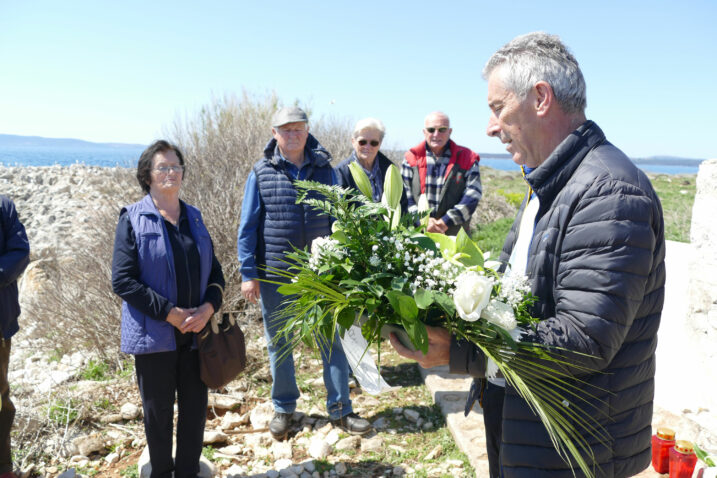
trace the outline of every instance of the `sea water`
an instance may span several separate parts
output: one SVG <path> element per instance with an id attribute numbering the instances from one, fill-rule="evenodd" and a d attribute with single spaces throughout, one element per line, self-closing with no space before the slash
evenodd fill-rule
<path id="1" fill-rule="evenodd" d="M 123 146 L 117 147 L 97 145 L 97 146 L 78 148 L 73 147 L 43 146 L 5 146 L 0 148 L 0 164 L 7 166 L 50 166 L 54 165 L 67 166 L 78 163 L 95 166 L 112 167 L 116 166 L 127 167 L 135 167 L 144 148 L 140 146 L 136 147 Z"/>
<path id="2" fill-rule="evenodd" d="M 79 148 L 67 146 L 8 146 L 0 147 L 0 164 L 7 166 L 49 166 L 53 165 L 68 166 L 77 163 L 96 166 L 111 167 L 115 166 L 128 167 L 135 167 L 144 148 L 140 146 L 135 147 L 124 145 L 120 147 L 96 144 L 96 146 Z M 653 173 L 672 174 L 697 174 L 699 166 L 689 165 L 660 164 L 659 160 L 652 163 L 640 162 L 637 166 L 645 171 Z M 518 167 L 510 158 L 481 158 L 480 166 L 507 171 L 519 171 Z"/>

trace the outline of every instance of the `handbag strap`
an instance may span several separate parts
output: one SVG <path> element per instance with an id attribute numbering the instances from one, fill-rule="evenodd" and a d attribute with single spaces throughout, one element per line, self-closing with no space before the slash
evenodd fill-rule
<path id="1" fill-rule="evenodd" d="M 228 313 L 226 314 L 222 314 L 221 316 L 225 315 L 227 316 L 226 325 L 223 320 L 219 318 L 221 314 L 215 313 L 210 320 L 210 325 L 212 333 L 217 334 L 220 332 L 220 323 L 226 327 L 232 327 L 236 325 L 237 321 L 233 314 Z"/>

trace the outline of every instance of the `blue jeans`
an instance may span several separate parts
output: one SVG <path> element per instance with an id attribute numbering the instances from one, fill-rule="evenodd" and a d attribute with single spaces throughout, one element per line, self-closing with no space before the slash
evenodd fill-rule
<path id="1" fill-rule="evenodd" d="M 271 396 L 275 411 L 285 413 L 293 413 L 296 408 L 296 403 L 300 393 L 296 383 L 294 361 L 291 351 L 286 351 L 286 341 L 283 339 L 274 341 L 275 337 L 285 322 L 273 320 L 274 313 L 282 307 L 281 303 L 289 297 L 277 292 L 278 285 L 260 282 L 261 306 L 272 377 L 273 381 L 272 385 Z M 327 393 L 327 400 L 326 404 L 330 419 L 338 419 L 352 412 L 348 383 L 349 367 L 346 357 L 337 334 L 330 350 L 322 349 L 321 354 L 323 365 L 323 378 Z"/>

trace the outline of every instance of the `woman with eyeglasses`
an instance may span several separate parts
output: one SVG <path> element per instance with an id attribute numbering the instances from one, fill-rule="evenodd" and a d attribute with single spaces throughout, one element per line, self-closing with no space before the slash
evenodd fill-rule
<path id="1" fill-rule="evenodd" d="M 161 139 L 149 146 L 138 160 L 137 179 L 146 195 L 140 201 L 122 209 L 116 232 L 112 268 L 113 291 L 122 299 L 121 326 L 121 352 L 134 355 L 137 380 L 143 406 L 145 431 L 151 466 L 151 478 L 196 478 L 199 472 L 209 390 L 200 378 L 196 336 L 222 304 L 225 283 L 221 267 L 214 253 L 211 239 L 198 209 L 178 199 L 185 172 L 184 158 L 179 148 Z M 178 403 L 176 454 L 172 455 L 174 407 L 175 397 Z"/>
<path id="2" fill-rule="evenodd" d="M 373 118 L 365 118 L 357 122 L 353 131 L 351 141 L 354 150 L 350 156 L 337 165 L 336 170 L 338 184 L 343 187 L 358 188 L 349 170 L 349 164 L 354 161 L 358 161 L 368 176 L 372 187 L 373 201 L 379 202 L 383 193 L 383 185 L 387 169 L 393 162 L 379 151 L 385 132 L 385 127 L 380 120 Z M 402 212 L 407 209 L 406 197 L 404 192 L 401 199 Z"/>

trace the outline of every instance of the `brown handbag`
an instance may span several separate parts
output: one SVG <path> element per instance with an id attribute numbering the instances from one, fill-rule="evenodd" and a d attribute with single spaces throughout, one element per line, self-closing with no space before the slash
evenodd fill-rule
<path id="1" fill-rule="evenodd" d="M 214 315 L 199 335 L 197 339 L 198 345 L 200 369 L 200 379 L 211 389 L 221 388 L 234 379 L 246 366 L 246 352 L 244 335 L 235 318 L 230 313 L 223 313 L 221 319 L 217 319 L 218 313 Z"/>

